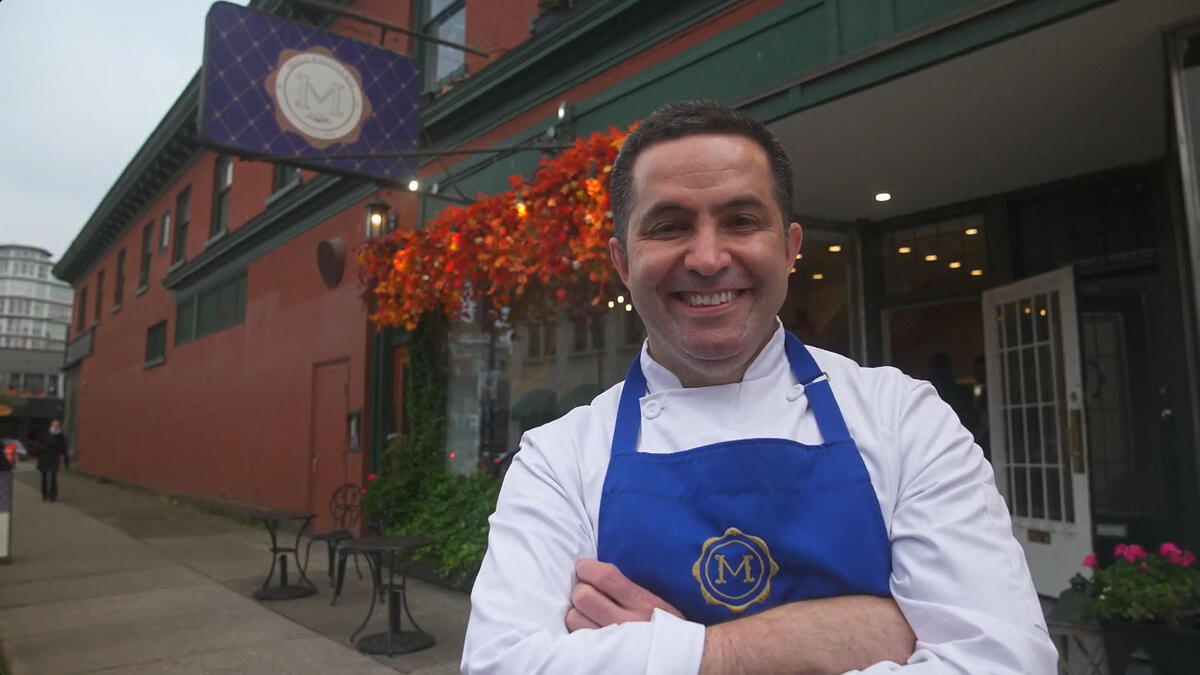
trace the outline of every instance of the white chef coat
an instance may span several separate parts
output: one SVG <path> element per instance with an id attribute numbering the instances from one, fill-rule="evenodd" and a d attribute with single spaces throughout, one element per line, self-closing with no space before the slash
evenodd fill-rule
<path id="1" fill-rule="evenodd" d="M 877 663 L 861 673 L 1055 673 L 1057 660 L 1022 551 L 1012 534 L 1008 511 L 994 484 L 993 472 L 972 437 L 928 383 L 912 379 L 892 367 L 864 368 L 839 354 L 808 347 L 828 379 L 875 488 L 892 549 L 891 592 L 918 639 L 909 664 Z M 596 557 L 599 510 L 622 383 L 560 419 L 526 433 L 506 477 L 490 525 L 489 548 L 472 592 L 472 608 L 461 665 L 464 673 L 698 673 L 703 647 L 705 626 L 656 610 L 651 620 L 568 633 L 565 624 L 577 559 Z M 687 389 L 643 348 L 640 357 L 649 392 L 641 400 L 640 452 L 670 453 L 737 438 L 780 437 L 811 445 L 823 442 L 816 421 L 787 361 L 780 327 L 738 383 Z"/>

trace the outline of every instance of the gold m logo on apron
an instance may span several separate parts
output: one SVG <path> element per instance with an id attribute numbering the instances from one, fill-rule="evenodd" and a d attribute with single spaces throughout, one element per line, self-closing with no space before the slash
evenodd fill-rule
<path id="1" fill-rule="evenodd" d="M 735 614 L 743 612 L 751 605 L 764 602 L 769 598 L 771 580 L 780 569 L 772 558 L 766 542 L 761 538 L 741 532 L 738 528 L 729 527 L 722 536 L 707 539 L 702 545 L 700 555 L 692 567 L 692 573 L 707 604 L 724 606 Z"/>

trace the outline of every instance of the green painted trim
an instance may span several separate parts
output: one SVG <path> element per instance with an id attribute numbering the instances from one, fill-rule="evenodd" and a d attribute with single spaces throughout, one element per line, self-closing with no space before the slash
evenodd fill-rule
<path id="1" fill-rule="evenodd" d="M 253 260 L 333 217 L 365 198 L 375 190 L 375 186 L 368 182 L 326 175 L 322 175 L 289 192 L 270 209 L 261 213 L 243 226 L 230 232 L 194 259 L 171 271 L 163 281 L 164 286 L 175 291 L 176 297 L 231 274 L 233 270 L 244 268 Z"/>
<path id="2" fill-rule="evenodd" d="M 391 350 L 389 349 L 388 328 L 375 331 L 370 340 L 369 345 L 371 352 L 368 357 L 369 388 L 368 392 L 369 438 L 367 445 L 367 466 L 369 472 L 378 473 L 381 458 L 386 446 L 386 427 L 384 423 L 388 397 L 385 389 L 387 372 L 391 367 Z"/>
<path id="3" fill-rule="evenodd" d="M 708 18 L 732 4 L 732 0 L 708 0 L 683 4 L 672 14 L 652 16 L 650 21 L 638 21 L 627 12 L 656 5 L 636 0 L 617 2 L 598 2 L 542 36 L 535 36 L 422 110 L 422 123 L 441 146 L 456 145 L 493 128 L 629 59 L 631 55 L 661 42 Z M 597 47 L 584 62 L 578 61 L 578 55 L 562 53 L 587 39 L 597 41 Z M 607 28 L 617 31 L 623 40 L 598 39 L 592 34 Z M 540 76 L 538 70 L 556 69 L 559 74 L 553 77 Z M 470 114 L 482 108 L 493 110 L 492 114 L 480 117 Z M 805 0 L 812 5 L 824 0 Z M 445 127 L 439 136 L 439 124 Z"/>
<path id="4" fill-rule="evenodd" d="M 999 0 L 989 7 L 964 10 L 969 19 L 954 21 L 955 15 L 947 16 L 945 24 L 926 34 L 928 25 L 909 31 L 849 56 L 843 64 L 834 63 L 826 70 L 801 75 L 772 89 L 739 101 L 739 105 L 764 121 L 774 121 L 839 97 L 877 85 L 916 71 L 1109 3 L 1115 0 L 1029 0 L 1014 2 Z"/>
<path id="5" fill-rule="evenodd" d="M 111 217 L 139 181 L 151 180 L 147 174 L 154 164 L 174 141 L 186 146 L 197 144 L 194 134 L 190 134 L 189 122 L 194 125 L 198 104 L 200 74 L 198 69 L 188 85 L 119 176 L 52 271 L 55 276 L 72 284 L 83 276 L 94 261 L 107 250 L 107 245 L 96 251 L 99 236 L 106 230 L 116 230 L 108 234 L 114 238 L 126 229 L 136 218 L 114 228 Z M 187 166 L 196 156 L 194 150 L 183 164 Z"/>

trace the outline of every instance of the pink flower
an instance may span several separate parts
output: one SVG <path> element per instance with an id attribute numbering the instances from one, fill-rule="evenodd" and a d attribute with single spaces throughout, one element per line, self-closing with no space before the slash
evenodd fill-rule
<path id="1" fill-rule="evenodd" d="M 367 477 L 367 481 L 372 481 L 376 480 L 377 476 L 377 474 L 373 473 L 369 473 Z"/>
<path id="2" fill-rule="evenodd" d="M 1083 566 L 1095 569 L 1099 567 L 1098 560 L 1096 555 L 1093 551 L 1092 553 L 1090 553 L 1083 559 L 1082 564 Z"/>
<path id="3" fill-rule="evenodd" d="M 1146 551 L 1141 546 L 1136 544 L 1132 545 L 1119 544 L 1115 550 L 1115 555 L 1122 558 L 1131 563 L 1148 555 Z"/>
<path id="4" fill-rule="evenodd" d="M 1143 561 L 1141 564 L 1141 568 L 1145 571 L 1149 569 L 1148 568 L 1147 562 Z"/>
<path id="5" fill-rule="evenodd" d="M 1173 555 L 1178 555 L 1182 554 L 1182 550 L 1175 544 L 1171 542 L 1165 542 L 1160 545 L 1159 554 L 1164 557 L 1170 557 Z"/>
<path id="6" fill-rule="evenodd" d="M 368 492 L 367 488 L 361 488 L 361 492 L 362 494 L 366 494 Z"/>
<path id="7" fill-rule="evenodd" d="M 1180 565 L 1185 568 L 1190 567 L 1194 563 L 1196 558 L 1194 554 L 1190 551 L 1185 551 L 1181 556 Z"/>

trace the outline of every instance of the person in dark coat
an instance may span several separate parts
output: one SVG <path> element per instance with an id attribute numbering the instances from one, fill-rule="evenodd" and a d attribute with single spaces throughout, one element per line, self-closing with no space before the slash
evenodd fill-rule
<path id="1" fill-rule="evenodd" d="M 37 467 L 41 475 L 41 485 L 42 501 L 57 501 L 58 490 L 57 481 L 57 472 L 60 464 L 67 454 L 67 442 L 59 420 L 53 420 L 50 425 L 48 435 L 40 445 L 37 462 Z"/>

